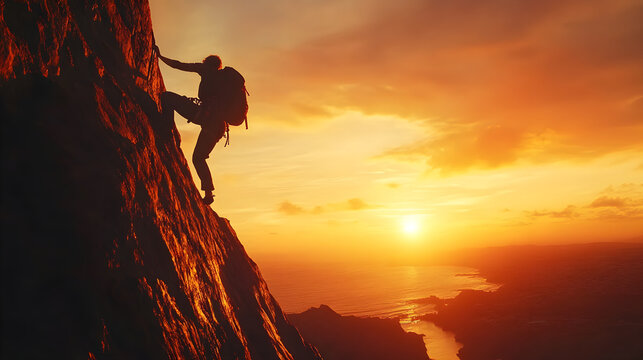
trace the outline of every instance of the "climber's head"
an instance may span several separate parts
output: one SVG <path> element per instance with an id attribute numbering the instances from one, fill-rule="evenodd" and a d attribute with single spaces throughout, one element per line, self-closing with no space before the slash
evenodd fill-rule
<path id="1" fill-rule="evenodd" d="M 222 63 L 222 62 L 219 56 L 215 55 L 210 55 L 203 60 L 203 64 L 207 65 L 209 67 L 217 70 L 221 69 Z"/>

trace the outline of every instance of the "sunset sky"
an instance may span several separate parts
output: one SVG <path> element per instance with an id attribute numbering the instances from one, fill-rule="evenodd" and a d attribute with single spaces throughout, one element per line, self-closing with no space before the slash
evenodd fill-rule
<path id="1" fill-rule="evenodd" d="M 156 42 L 165 56 L 187 62 L 198 62 L 211 53 L 220 55 L 225 65 L 232 66 L 244 74 L 250 94 L 249 130 L 234 126 L 229 147 L 218 144 L 208 162 L 213 171 L 217 196 L 213 207 L 219 215 L 230 219 L 250 255 L 326 259 L 414 260 L 443 249 L 509 244 L 582 242 L 612 240 L 643 241 L 643 0 L 443 0 L 307 0 L 191 1 L 150 0 Z M 200 77 L 161 66 L 167 89 L 182 94 L 195 97 Z M 190 159 L 199 128 L 176 116 L 184 153 Z"/>

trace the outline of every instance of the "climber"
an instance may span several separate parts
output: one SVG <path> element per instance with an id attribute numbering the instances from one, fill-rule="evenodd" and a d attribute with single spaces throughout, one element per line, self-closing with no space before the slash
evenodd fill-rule
<path id="1" fill-rule="evenodd" d="M 201 77 L 198 92 L 198 98 L 191 98 L 167 91 L 161 94 L 161 105 L 163 118 L 169 124 L 173 123 L 174 110 L 187 120 L 201 126 L 201 130 L 199 134 L 192 158 L 195 169 L 201 181 L 201 188 L 206 193 L 202 200 L 208 205 L 214 201 L 214 187 L 211 174 L 206 161 L 216 144 L 228 130 L 228 124 L 239 125 L 246 121 L 247 108 L 245 81 L 237 71 L 230 67 L 222 68 L 221 59 L 215 55 L 211 55 L 205 58 L 202 63 L 184 63 L 162 56 L 158 47 L 154 44 L 154 51 L 164 63 L 171 67 L 179 70 L 198 73 Z"/>

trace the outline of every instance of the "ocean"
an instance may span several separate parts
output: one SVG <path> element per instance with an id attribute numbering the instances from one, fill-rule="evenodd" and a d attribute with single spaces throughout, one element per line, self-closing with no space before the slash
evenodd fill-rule
<path id="1" fill-rule="evenodd" d="M 457 343 L 453 334 L 441 329 L 432 323 L 419 319 L 420 316 L 434 311 L 434 305 L 418 303 L 413 301 L 433 296 L 441 298 L 454 298 L 461 290 L 470 289 L 493 291 L 499 287 L 495 284 L 490 283 L 478 275 L 477 269 L 455 266 L 399 266 L 339 264 L 313 264 L 266 261 L 258 264 L 272 294 L 286 313 L 297 313 L 322 304 L 330 306 L 333 310 L 342 315 L 371 316 L 384 318 L 399 317 L 400 323 L 405 330 L 425 335 L 424 339 L 430 358 L 434 360 L 458 360 L 457 353 L 462 345 Z"/>

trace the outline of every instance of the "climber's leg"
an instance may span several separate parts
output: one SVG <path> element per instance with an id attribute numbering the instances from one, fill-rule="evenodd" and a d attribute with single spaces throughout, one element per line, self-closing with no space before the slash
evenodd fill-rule
<path id="1" fill-rule="evenodd" d="M 196 171 L 201 181 L 201 189 L 206 192 L 206 196 L 203 201 L 211 203 L 213 200 L 212 192 L 214 188 L 212 177 L 208 166 L 206 160 L 216 144 L 220 140 L 223 135 L 223 130 L 218 126 L 202 128 L 200 133 L 193 153 L 192 160 Z"/>
<path id="2" fill-rule="evenodd" d="M 174 111 L 177 111 L 178 113 L 189 121 L 193 121 L 199 108 L 200 107 L 187 97 L 179 95 L 175 93 L 166 91 L 161 94 L 161 100 L 162 114 L 165 122 L 170 124 L 173 123 L 174 117 Z"/>

